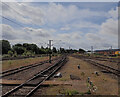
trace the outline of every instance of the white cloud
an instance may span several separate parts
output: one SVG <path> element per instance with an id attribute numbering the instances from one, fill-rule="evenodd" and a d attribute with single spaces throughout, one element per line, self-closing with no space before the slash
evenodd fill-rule
<path id="1" fill-rule="evenodd" d="M 118 7 L 115 8 L 117 9 L 112 9 L 107 13 L 109 14 L 108 17 L 110 17 L 114 19 L 117 19 L 118 17 Z"/>
<path id="2" fill-rule="evenodd" d="M 64 23 L 72 21 L 75 19 L 81 19 L 81 20 L 86 18 L 95 17 L 99 16 L 102 17 L 106 16 L 106 13 L 104 11 L 102 12 L 93 11 L 88 9 L 77 9 L 79 8 L 75 5 L 63 6 L 62 4 L 50 3 L 46 6 L 31 6 L 30 3 L 6 3 L 11 7 L 6 6 L 3 2 L 3 15 L 7 17 L 9 17 L 13 19 L 15 19 L 20 22 L 26 24 L 34 24 L 38 25 L 49 24 L 51 25 L 52 24 Z"/>
<path id="3" fill-rule="evenodd" d="M 60 4 L 50 3 L 46 8 L 42 9 L 43 13 L 44 11 L 45 13 L 46 22 L 55 24 L 62 23 L 67 23 L 71 21 L 74 21 L 76 19 L 82 20 L 87 18 L 96 17 L 103 17 L 107 16 L 105 12 L 103 11 L 104 12 L 99 12 L 87 9 L 80 9 L 75 5 L 64 6 Z"/>
<path id="4" fill-rule="evenodd" d="M 70 27 L 69 26 L 65 26 L 65 27 L 60 28 L 60 30 L 66 31 L 70 30 Z"/>
<path id="5" fill-rule="evenodd" d="M 103 24 L 102 22 L 100 33 L 102 33 L 109 36 L 110 35 L 112 35 L 113 37 L 113 35 L 117 36 L 118 34 L 118 20 L 115 20 L 111 18 L 109 19 L 107 19 Z"/>
<path id="6" fill-rule="evenodd" d="M 70 25 L 74 28 L 89 28 L 100 29 L 100 25 L 90 22 L 82 21 L 78 22 L 80 23 L 74 23 Z"/>
<path id="7" fill-rule="evenodd" d="M 117 41 L 118 37 L 117 38 L 118 34 L 118 8 L 114 9 L 116 10 L 111 9 L 108 13 L 109 17 L 110 18 L 106 19 L 106 21 L 101 24 L 101 27 L 99 33 L 107 37 L 112 37 L 116 39 Z"/>
<path id="8" fill-rule="evenodd" d="M 60 4 L 51 3 L 47 5 L 43 6 L 32 6 L 28 3 L 6 3 L 10 6 L 20 13 L 20 14 L 17 13 L 11 9 L 6 7 L 7 6 L 3 5 L 3 15 L 15 19 L 20 22 L 27 24 L 31 24 L 42 25 L 46 24 L 51 26 L 54 25 L 62 25 L 58 28 L 54 29 L 45 27 L 38 28 L 26 27 L 20 30 L 21 29 L 15 29 L 8 25 L 3 24 L 3 38 L 9 39 L 12 43 L 27 42 L 33 42 L 38 44 L 42 41 L 46 41 L 46 43 L 49 39 L 58 40 L 62 40 L 67 44 L 62 44 L 65 46 L 63 47 L 69 48 L 67 47 L 71 46 L 75 48 L 79 48 L 83 47 L 87 49 L 91 47 L 91 45 L 92 45 L 99 48 L 105 47 L 107 48 L 112 45 L 112 46 L 117 47 L 117 33 L 118 35 L 117 28 L 118 27 L 117 20 L 117 9 L 114 10 L 114 9 L 111 10 L 107 13 L 103 11 L 104 12 L 91 11 L 93 10 L 85 9 L 80 9 L 76 6 L 74 5 L 64 6 Z M 107 20 L 100 25 L 90 22 L 89 22 L 85 20 L 93 17 L 107 17 Z M 84 31 L 79 30 L 77 30 L 81 28 L 85 28 L 84 29 L 90 28 L 99 30 L 98 32 L 94 32 L 90 33 L 90 31 L 86 33 L 82 32 Z M 63 30 L 68 32 L 66 33 L 60 33 L 60 31 L 57 33 L 58 29 L 63 31 Z M 68 23 L 72 21 L 75 21 L 72 23 Z M 77 22 L 74 20 L 80 20 Z M 73 31 L 73 27 L 74 29 L 76 31 Z"/>
<path id="9" fill-rule="evenodd" d="M 36 29 L 27 27 L 22 29 L 15 29 L 11 26 L 6 24 L 1 24 L 2 28 L 2 34 L 3 32 L 2 37 L 4 39 L 10 40 L 9 41 L 13 44 L 18 43 L 26 43 L 24 42 L 33 43 L 37 43 L 39 46 L 41 42 L 42 44 L 44 40 L 46 42 L 51 38 L 52 38 L 53 35 L 56 30 L 52 29 L 47 29 L 49 30 L 45 29 Z"/>
<path id="10" fill-rule="evenodd" d="M 58 37 L 63 38 L 63 40 L 67 40 L 65 41 L 72 40 L 77 40 L 81 38 L 81 33 L 83 32 L 72 32 L 70 33 L 64 33 L 58 34 Z"/>
<path id="11" fill-rule="evenodd" d="M 46 37 L 50 37 L 51 33 L 52 32 L 44 29 L 36 29 L 27 27 L 23 29 L 29 34 L 31 34 L 32 37 L 33 35 L 37 37 L 42 37 L 42 38 Z"/>
<path id="12" fill-rule="evenodd" d="M 117 48 L 118 45 L 117 38 L 110 36 L 105 36 L 104 34 L 98 33 L 87 33 L 85 36 L 86 41 L 88 41 L 88 46 L 91 47 L 89 46 L 94 46 L 95 49 L 108 49 L 112 46 L 114 47 L 112 48 Z"/>
<path id="13" fill-rule="evenodd" d="M 0 0 L 3 2 L 25 2 L 23 1 L 30 2 L 83 2 L 83 0 Z M 119 2 L 119 0 L 96 0 L 98 1 L 94 0 L 84 0 L 84 2 Z"/>
<path id="14" fill-rule="evenodd" d="M 16 36 L 17 32 L 10 26 L 5 24 L 1 24 L 2 26 L 2 30 L 3 34 L 2 32 L 2 37 L 9 40 L 16 39 L 18 37 Z"/>
<path id="15" fill-rule="evenodd" d="M 110 18 L 106 19 L 106 21 L 101 24 L 99 28 L 100 28 L 98 32 L 96 33 L 87 33 L 85 36 L 87 40 L 92 45 L 97 49 L 107 49 L 111 47 L 109 46 L 113 46 L 113 48 L 118 48 L 118 21 L 117 16 L 118 18 L 117 14 L 118 15 L 117 7 L 115 10 L 111 9 L 108 13 L 109 17 Z"/>
<path id="16" fill-rule="evenodd" d="M 87 33 L 86 36 L 89 41 L 96 42 L 102 42 L 102 41 L 101 37 L 97 34 L 93 33 Z"/>
<path id="17" fill-rule="evenodd" d="M 84 36 L 83 38 L 81 34 L 84 32 L 72 32 L 70 33 L 64 33 L 58 34 L 56 38 L 61 40 L 65 42 L 66 43 L 61 45 L 64 46 L 62 47 L 69 48 L 69 46 L 72 48 L 77 48 L 77 49 L 81 47 L 82 45 L 80 44 L 82 44 L 84 40 Z"/>
<path id="18" fill-rule="evenodd" d="M 42 18 L 44 13 L 42 12 L 40 8 L 31 6 L 30 7 L 29 3 L 17 3 L 13 2 L 15 3 L 4 3 L 2 4 L 2 8 L 3 16 L 10 18 L 15 19 L 20 22 L 26 24 L 34 24 L 39 25 L 44 24 L 44 22 L 43 18 Z"/>

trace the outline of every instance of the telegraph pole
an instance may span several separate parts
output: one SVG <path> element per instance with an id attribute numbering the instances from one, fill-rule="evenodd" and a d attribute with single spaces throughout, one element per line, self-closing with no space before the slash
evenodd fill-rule
<path id="1" fill-rule="evenodd" d="M 112 54 L 112 45 L 110 49 L 110 54 Z"/>
<path id="2" fill-rule="evenodd" d="M 48 43 L 49 46 L 50 51 L 51 50 L 52 42 L 54 40 L 49 40 L 49 45 Z M 51 52 L 49 52 L 49 63 L 51 63 Z"/>
<path id="3" fill-rule="evenodd" d="M 111 49 L 112 51 L 112 47 L 111 45 Z"/>
<path id="4" fill-rule="evenodd" d="M 91 52 L 93 55 L 93 46 L 91 46 Z"/>
<path id="5" fill-rule="evenodd" d="M 71 54 L 70 45 L 69 47 L 69 52 L 67 52 Z"/>

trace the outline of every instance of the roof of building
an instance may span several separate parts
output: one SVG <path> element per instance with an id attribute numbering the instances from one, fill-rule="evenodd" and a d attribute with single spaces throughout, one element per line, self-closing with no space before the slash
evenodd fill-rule
<path id="1" fill-rule="evenodd" d="M 111 51 L 120 51 L 120 49 L 107 49 L 105 50 L 96 50 L 93 52 L 100 52 Z"/>

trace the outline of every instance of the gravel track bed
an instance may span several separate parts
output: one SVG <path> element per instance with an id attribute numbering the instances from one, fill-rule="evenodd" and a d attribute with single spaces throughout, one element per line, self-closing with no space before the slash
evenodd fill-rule
<path id="1" fill-rule="evenodd" d="M 92 60 L 98 63 L 103 64 L 107 66 L 113 67 L 114 69 L 118 69 L 118 65 L 117 64 L 119 63 L 114 62 L 104 61 L 94 60 L 94 59 Z"/>
<path id="2" fill-rule="evenodd" d="M 19 95 L 20 95 L 24 97 L 25 94 L 31 91 L 34 87 L 27 86 L 23 86 L 23 88 L 18 90 L 18 91 L 10 95 L 11 96 L 12 96 L 16 97 L 14 96 L 19 97 Z M 21 94 L 22 94 L 23 95 L 21 95 Z"/>
<path id="3" fill-rule="evenodd" d="M 14 88 L 15 87 L 17 86 L 2 86 L 2 95 L 8 91 Z"/>
<path id="4" fill-rule="evenodd" d="M 40 71 L 52 65 L 53 64 L 47 63 L 34 67 L 30 68 L 17 73 L 15 73 L 15 74 L 3 77 L 3 79 L 14 80 L 26 80 L 30 78 Z M 51 62 L 53 63 L 57 61 L 56 59 L 55 61 Z"/>
<path id="5" fill-rule="evenodd" d="M 116 69 L 118 69 L 118 64 L 120 64 L 120 59 L 119 58 L 115 59 L 111 58 L 111 59 L 104 58 L 100 58 L 90 57 L 78 56 L 79 55 L 76 56 L 72 56 L 80 59 L 84 59 L 82 60 L 87 59 L 89 59 L 101 64 L 112 67 Z M 105 62 L 105 60 L 106 60 L 106 61 Z"/>
<path id="6" fill-rule="evenodd" d="M 51 65 L 47 63 L 47 64 L 36 66 L 38 67 L 33 67 L 31 68 L 17 73 L 9 76 L 3 77 L 3 79 L 14 80 L 27 80 L 28 79 L 35 74 L 49 66 Z"/>
<path id="7" fill-rule="evenodd" d="M 31 68 L 17 73 L 9 76 L 3 77 L 3 79 L 12 80 L 27 80 L 32 77 L 39 72 L 45 69 L 46 68 L 47 68 L 55 63 L 56 63 L 61 59 L 57 59 L 57 60 L 52 61 L 52 64 L 48 63 L 46 63 L 42 65 L 36 66 L 38 67 L 33 67 Z M 17 86 L 7 86 L 3 85 L 2 90 L 2 94 L 3 94 L 9 91 L 15 87 Z M 34 81 L 32 81 L 29 83 L 27 84 L 34 84 L 40 81 L 41 77 L 39 80 L 39 78 Z M 26 85 L 24 90 L 20 90 L 20 92 L 22 92 L 22 95 L 24 91 L 25 92 L 26 91 L 27 93 L 26 89 L 27 91 L 26 86 L 28 89 L 28 85 L 27 87 Z M 18 91 L 17 95 L 21 94 L 21 93 L 19 93 Z M 19 97 L 18 96 L 14 96 L 14 97 Z M 13 97 L 13 96 L 11 95 L 11 97 Z M 30 89 L 31 91 L 31 88 Z"/>

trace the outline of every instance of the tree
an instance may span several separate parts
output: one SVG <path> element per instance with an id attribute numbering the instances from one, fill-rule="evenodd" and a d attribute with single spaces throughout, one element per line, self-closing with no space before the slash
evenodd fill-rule
<path id="1" fill-rule="evenodd" d="M 44 53 L 47 54 L 48 54 L 52 53 L 51 49 L 47 47 L 44 49 Z"/>
<path id="2" fill-rule="evenodd" d="M 23 47 L 27 49 L 25 50 L 31 51 L 36 54 L 39 54 L 39 47 L 35 44 L 31 44 L 25 43 L 24 42 Z"/>
<path id="3" fill-rule="evenodd" d="M 52 51 L 54 52 L 52 53 L 57 53 L 57 51 L 55 47 L 53 47 Z"/>
<path id="4" fill-rule="evenodd" d="M 39 47 L 35 44 L 30 44 L 31 51 L 34 52 L 36 53 L 34 54 L 38 54 L 39 52 Z"/>
<path id="5" fill-rule="evenodd" d="M 8 40 L 0 40 L 0 46 L 2 43 L 2 54 L 7 54 L 10 49 L 11 51 L 11 47 L 10 44 Z"/>
<path id="6" fill-rule="evenodd" d="M 79 51 L 79 53 L 85 53 L 86 51 L 80 48 Z"/>
<path id="7" fill-rule="evenodd" d="M 41 49 L 44 49 L 43 45 L 42 47 L 41 45 Z"/>
<path id="8" fill-rule="evenodd" d="M 2 55 L 2 40 L 0 40 L 0 55 Z"/>
<path id="9" fill-rule="evenodd" d="M 9 49 L 8 54 L 12 57 L 14 53 L 12 52 L 14 51 L 10 50 Z"/>
<path id="10" fill-rule="evenodd" d="M 18 44 L 14 44 L 16 45 L 14 46 L 23 47 L 23 45 L 19 43 Z"/>
<path id="11" fill-rule="evenodd" d="M 60 53 L 65 53 L 66 52 L 64 48 L 60 48 Z"/>
<path id="12" fill-rule="evenodd" d="M 45 54 L 45 52 L 46 54 L 45 49 L 41 49 L 40 47 L 39 52 L 39 54 Z"/>
<path id="13" fill-rule="evenodd" d="M 26 50 L 22 47 L 17 46 L 13 46 L 13 50 L 16 51 L 17 54 L 23 54 L 25 51 Z"/>
<path id="14" fill-rule="evenodd" d="M 23 47 L 27 49 L 25 50 L 31 50 L 30 44 L 26 43 L 23 43 Z"/>

